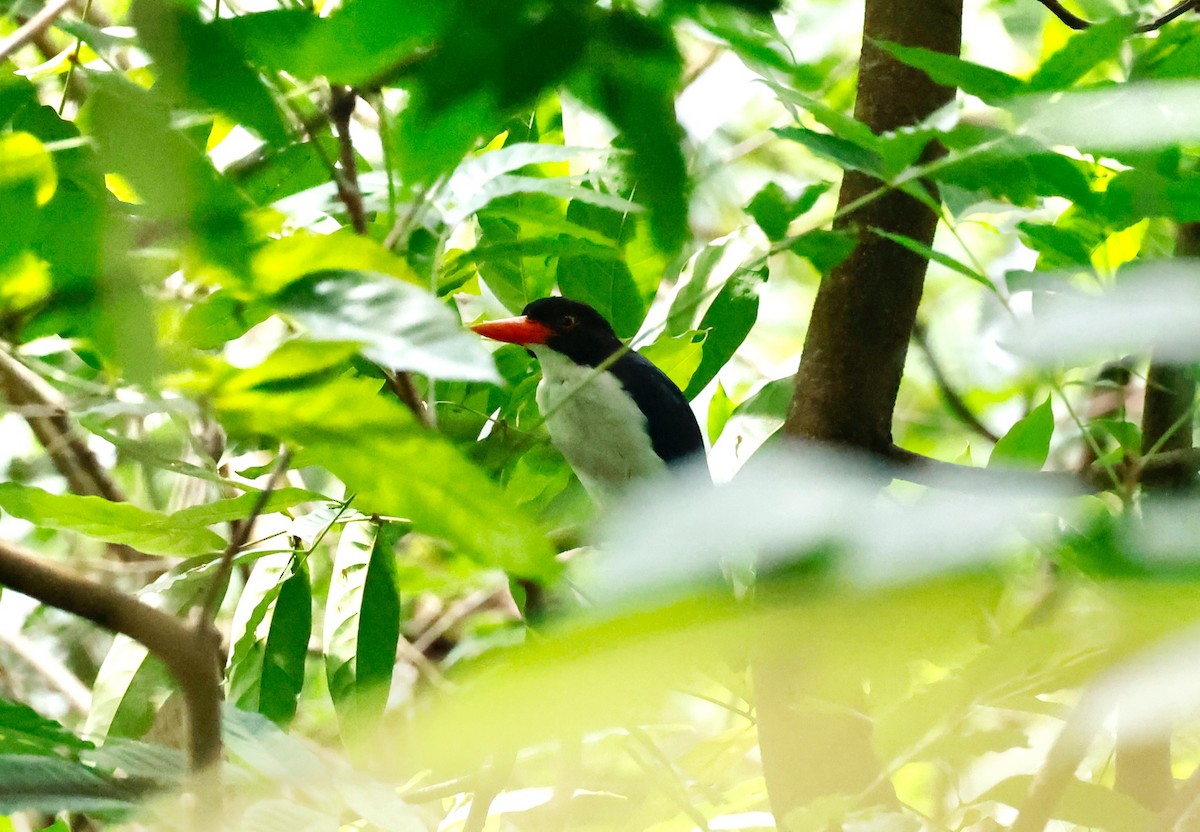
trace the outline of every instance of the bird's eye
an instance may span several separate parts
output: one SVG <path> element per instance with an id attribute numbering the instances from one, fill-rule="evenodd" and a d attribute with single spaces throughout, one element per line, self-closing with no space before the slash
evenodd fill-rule
<path id="1" fill-rule="evenodd" d="M 578 323 L 578 319 L 572 315 L 564 315 L 561 321 L 562 326 L 564 330 L 570 330 L 575 328 Z"/>

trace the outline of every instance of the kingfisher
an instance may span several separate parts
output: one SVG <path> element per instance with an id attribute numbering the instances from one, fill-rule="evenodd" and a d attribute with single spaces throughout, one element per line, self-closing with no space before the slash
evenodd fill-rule
<path id="1" fill-rule="evenodd" d="M 649 360 L 624 346 L 607 320 L 590 305 L 556 295 L 529 302 L 518 317 L 478 323 L 469 327 L 476 333 L 498 341 L 521 345 L 537 358 L 543 373 L 535 396 L 554 445 L 560 451 L 594 501 L 603 504 L 620 495 L 631 482 L 659 474 L 675 464 L 704 454 L 704 443 L 698 422 L 681 390 Z"/>

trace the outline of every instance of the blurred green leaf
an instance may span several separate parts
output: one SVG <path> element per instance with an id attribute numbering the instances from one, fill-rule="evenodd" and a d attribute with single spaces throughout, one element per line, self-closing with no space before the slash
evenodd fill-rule
<path id="1" fill-rule="evenodd" d="M 135 809 L 135 795 L 117 783 L 102 777 L 90 768 L 79 763 L 53 757 L 25 755 L 0 755 L 0 812 L 9 813 L 32 811 L 53 814 L 61 811 L 80 812 L 101 812 Z"/>
<path id="2" fill-rule="evenodd" d="M 996 444 L 988 461 L 988 467 L 1013 467 L 1039 469 L 1044 465 L 1049 454 L 1050 443 L 1054 428 L 1054 421 L 1051 400 L 1048 396 L 1047 399 L 1014 424 L 1009 430 Z"/>
<path id="3" fill-rule="evenodd" d="M 76 751 L 93 747 L 92 743 L 76 736 L 59 723 L 42 716 L 28 706 L 0 699 L 0 755 L 19 754 L 53 755 L 64 749 Z"/>
<path id="4" fill-rule="evenodd" d="M 452 4 L 432 4 L 414 0 L 352 0 L 324 19 L 305 9 L 280 9 L 242 15 L 220 21 L 254 63 L 307 80 L 325 77 L 332 83 L 355 86 L 372 83 L 398 71 L 432 45 L 445 25 Z"/>
<path id="5" fill-rule="evenodd" d="M 342 379 L 304 391 L 238 391 L 235 386 L 215 397 L 215 405 L 226 428 L 238 435 L 267 435 L 302 446 L 301 457 L 306 464 L 321 464 L 340 479 L 358 496 L 354 505 L 364 511 L 410 519 L 419 532 L 444 538 L 477 561 L 536 579 L 545 579 L 559 571 L 545 540 L 531 523 L 506 502 L 500 490 L 444 440 L 416 424 L 410 412 L 396 401 L 377 394 L 378 384 L 363 380 Z"/>
<path id="6" fill-rule="evenodd" d="M 218 175 L 207 158 L 179 131 L 172 127 L 170 108 L 162 96 L 101 73 L 93 79 L 97 89 L 89 96 L 88 111 L 103 167 L 124 177 L 155 215 L 166 221 L 183 224 L 205 259 L 228 268 L 236 276 L 246 275 L 251 247 L 250 234 L 242 215 L 247 203 L 229 181 Z"/>
<path id="7" fill-rule="evenodd" d="M 366 357 L 388 369 L 418 372 L 432 377 L 448 379 L 499 381 L 491 357 L 479 340 L 464 330 L 455 314 L 429 293 L 390 276 L 369 272 L 332 270 L 317 272 L 288 285 L 272 299 L 277 308 L 297 321 L 305 329 L 305 337 L 316 340 L 360 343 Z"/>
<path id="8" fill-rule="evenodd" d="M 131 7 L 131 17 L 144 47 L 153 58 L 159 71 L 161 87 L 180 102 L 198 101 L 224 113 L 257 132 L 270 143 L 279 145 L 287 140 L 288 131 L 271 95 L 258 75 L 247 64 L 239 47 L 223 27 L 201 21 L 195 6 L 180 0 L 134 0 Z"/>
<path id="9" fill-rule="evenodd" d="M 1038 92 L 1067 89 L 1101 63 L 1117 58 L 1124 43 L 1134 30 L 1134 17 L 1124 16 L 1105 21 L 1072 36 L 1065 46 L 1056 52 L 1042 64 L 1028 81 L 1028 90 Z"/>
<path id="10" fill-rule="evenodd" d="M 141 509 L 128 503 L 115 503 L 99 497 L 52 494 L 37 488 L 10 483 L 0 483 L 0 508 L 12 515 L 41 527 L 65 530 L 113 543 L 123 544 L 148 554 L 184 556 L 215 552 L 223 549 L 226 543 L 218 534 L 193 523 L 178 523 L 170 516 Z"/>
<path id="11" fill-rule="evenodd" d="M 570 88 L 582 100 L 606 116 L 621 133 L 624 145 L 634 152 L 629 162 L 634 198 L 649 209 L 651 227 L 656 241 L 665 252 L 676 253 L 688 236 L 687 221 L 688 177 L 681 147 L 683 132 L 675 117 L 674 99 L 682 79 L 682 60 L 669 29 L 663 24 L 629 12 L 614 10 L 605 15 L 594 33 L 587 62 L 589 71 L 573 79 Z"/>

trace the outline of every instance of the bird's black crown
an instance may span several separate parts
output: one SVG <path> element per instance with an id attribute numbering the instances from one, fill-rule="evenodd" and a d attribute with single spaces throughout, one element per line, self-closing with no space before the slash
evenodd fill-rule
<path id="1" fill-rule="evenodd" d="M 580 364 L 597 367 L 623 346 L 609 322 L 598 312 L 588 304 L 563 297 L 548 297 L 530 302 L 521 312 L 525 317 L 549 328 L 554 334 L 545 341 L 546 345 Z"/>

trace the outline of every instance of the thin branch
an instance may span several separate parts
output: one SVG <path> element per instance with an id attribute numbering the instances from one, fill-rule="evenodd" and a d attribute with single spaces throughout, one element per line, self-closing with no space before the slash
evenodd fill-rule
<path id="1" fill-rule="evenodd" d="M 50 653 L 19 632 L 10 632 L 0 629 L 0 643 L 32 668 L 63 695 L 74 712 L 85 715 L 90 711 L 92 699 L 91 691 L 66 666 Z"/>
<path id="2" fill-rule="evenodd" d="M 9 345 L 0 343 L 0 395 L 25 418 L 38 440 L 48 453 L 54 466 L 66 480 L 72 493 L 82 496 L 99 496 L 114 502 L 122 502 L 126 498 L 107 474 L 70 420 L 65 401 L 56 390 L 12 355 Z"/>
<path id="3" fill-rule="evenodd" d="M 939 362 L 934 355 L 929 343 L 925 326 L 919 322 L 913 328 L 913 341 L 922 352 L 939 391 L 948 408 L 962 423 L 990 442 L 996 443 L 1000 438 L 981 422 L 950 383 Z"/>
<path id="4" fill-rule="evenodd" d="M 1035 776 L 1010 832 L 1042 832 L 1102 725 L 1106 710 L 1098 706 L 1093 694 L 1085 693 L 1077 705 L 1048 753 L 1045 763 Z"/>
<path id="5" fill-rule="evenodd" d="M 0 61 L 6 60 L 15 52 L 34 39 L 48 28 L 70 7 L 74 0 L 53 0 L 22 25 L 0 44 Z"/>
<path id="6" fill-rule="evenodd" d="M 366 214 L 361 191 L 358 184 L 357 165 L 350 129 L 350 123 L 357 99 L 357 93 L 349 87 L 334 86 L 329 114 L 339 141 L 339 159 L 341 175 L 336 180 L 339 197 L 347 209 L 353 228 L 357 234 L 364 235 L 368 233 Z"/>
<path id="7" fill-rule="evenodd" d="M 221 794 L 214 777 L 219 776 L 216 765 L 221 756 L 220 709 L 221 697 L 220 634 L 212 627 L 192 627 L 181 619 L 149 606 L 133 597 L 64 569 L 13 543 L 0 540 L 0 584 L 45 604 L 83 618 L 107 630 L 127 636 L 142 645 L 165 665 L 183 692 L 188 712 L 188 755 L 191 772 L 201 775 L 211 769 L 210 776 L 202 780 L 211 790 L 204 795 L 204 811 L 211 810 Z"/>
<path id="8" fill-rule="evenodd" d="M 1154 31 L 1200 5 L 1200 0 L 1182 0 L 1167 11 L 1144 23 L 1140 24 L 1135 28 L 1136 32 L 1143 33 Z M 1062 22 L 1070 28 L 1076 30 L 1084 30 L 1096 24 L 1070 12 L 1057 0 L 1037 0 L 1050 11 Z"/>
<path id="9" fill-rule="evenodd" d="M 404 371 L 395 371 L 384 368 L 388 388 L 414 415 L 422 426 L 429 427 L 429 420 L 425 404 L 417 390 L 410 374 Z"/>
<path id="10" fill-rule="evenodd" d="M 113 502 L 124 502 L 126 497 L 104 469 L 69 416 L 66 401 L 58 391 L 37 374 L 15 358 L 8 343 L 0 342 L 0 397 L 25 419 L 38 441 L 46 451 L 54 467 L 65 479 L 70 492 L 82 496 L 98 496 Z M 124 562 L 152 561 L 157 559 L 124 545 L 110 544 L 108 550 L 115 558 Z"/>
<path id="11" fill-rule="evenodd" d="M 369 231 L 361 190 L 358 183 L 357 166 L 350 128 L 350 123 L 358 96 L 354 88 L 335 86 L 332 91 L 330 118 L 339 142 L 339 168 L 331 168 L 339 198 L 345 206 L 355 232 L 366 237 Z M 406 405 L 422 424 L 428 424 L 425 407 L 408 372 L 385 369 L 389 387 L 401 402 Z"/>
<path id="12" fill-rule="evenodd" d="M 234 558 L 246 544 L 250 537 L 255 521 L 264 509 L 280 477 L 290 463 L 291 453 L 285 449 L 281 454 L 271 474 L 265 487 L 259 494 L 247 517 L 235 526 L 229 542 L 213 575 L 199 610 L 199 623 L 206 627 L 211 627 L 211 623 L 215 618 L 224 595 L 225 586 L 232 570 Z"/>

